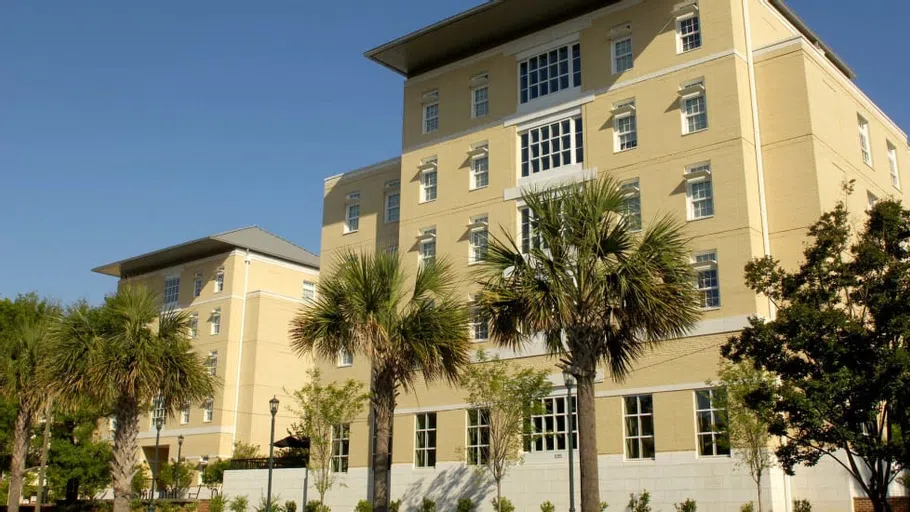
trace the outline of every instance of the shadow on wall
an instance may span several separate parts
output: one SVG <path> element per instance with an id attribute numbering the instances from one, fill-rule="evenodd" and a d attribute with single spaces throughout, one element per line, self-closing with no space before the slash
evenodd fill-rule
<path id="1" fill-rule="evenodd" d="M 454 510 L 459 499 L 470 498 L 477 506 L 491 498 L 495 490 L 495 484 L 488 474 L 472 467 L 462 466 L 447 468 L 438 473 L 433 480 L 428 482 L 422 479 L 411 483 L 400 497 L 404 510 L 409 510 L 420 505 L 426 496 L 437 502 L 437 510 Z"/>

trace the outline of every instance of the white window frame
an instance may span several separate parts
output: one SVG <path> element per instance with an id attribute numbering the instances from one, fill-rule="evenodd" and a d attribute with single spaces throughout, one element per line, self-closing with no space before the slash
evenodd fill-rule
<path id="1" fill-rule="evenodd" d="M 190 421 L 190 406 L 189 402 L 186 402 L 180 412 L 180 425 L 187 425 Z"/>
<path id="2" fill-rule="evenodd" d="M 532 414 L 530 420 L 532 431 L 526 442 L 526 451 L 533 452 L 554 452 L 565 451 L 570 441 L 576 451 L 578 446 L 577 396 L 573 396 L 571 408 L 566 396 L 550 396 L 540 399 L 545 412 L 539 414 Z M 574 417 L 572 424 L 573 429 L 570 436 L 568 424 L 570 412 Z M 552 429 L 547 428 L 548 423 L 552 425 Z M 560 418 L 562 418 L 562 427 L 560 427 Z M 562 412 L 559 411 L 561 402 Z"/>
<path id="3" fill-rule="evenodd" d="M 624 193 L 625 199 L 623 207 L 623 214 L 630 231 L 639 233 L 642 229 L 641 199 L 640 182 L 639 178 L 636 178 L 620 185 L 620 190 Z M 636 209 L 631 208 L 632 204 L 638 204 Z"/>
<path id="4" fill-rule="evenodd" d="M 569 42 L 562 42 L 544 50 L 524 57 L 519 60 L 516 67 L 517 79 L 517 94 L 519 105 L 525 105 L 546 97 L 572 90 L 581 90 L 581 60 L 580 43 L 577 39 Z M 542 82 L 539 78 L 537 84 L 538 92 L 536 97 L 532 97 L 531 75 L 540 69 L 531 70 L 531 62 L 533 58 L 539 67 L 539 58 L 547 55 L 547 71 L 546 82 Z M 567 85 L 563 86 L 560 79 L 563 74 L 559 68 L 562 60 L 559 56 L 560 51 L 564 48 L 566 49 L 567 73 Z M 556 90 L 550 90 L 554 79 L 549 76 L 553 65 L 549 61 L 552 52 L 556 52 L 556 66 L 557 76 L 555 80 L 557 86 Z M 522 65 L 526 66 L 527 79 L 525 83 L 522 82 Z M 541 83 L 546 85 L 547 93 L 540 94 Z"/>
<path id="5" fill-rule="evenodd" d="M 305 280 L 302 284 L 302 300 L 311 302 L 317 300 L 317 290 L 315 282 Z"/>
<path id="6" fill-rule="evenodd" d="M 489 114 L 489 98 L 488 77 L 488 73 L 482 73 L 472 78 L 471 97 L 471 115 L 473 119 L 483 117 Z M 478 101 L 477 95 L 481 91 L 485 91 L 485 96 L 482 100 Z"/>
<path id="7" fill-rule="evenodd" d="M 871 138 L 869 124 L 867 120 L 862 115 L 858 115 L 858 131 L 860 139 L 861 150 L 861 154 L 863 162 L 870 167 L 873 166 L 873 161 L 871 149 Z"/>
<path id="8" fill-rule="evenodd" d="M 438 198 L 438 161 L 436 157 L 431 157 L 424 160 L 419 168 L 420 174 L 420 203 L 432 202 Z M 429 176 L 432 176 L 432 185 L 428 184 L 430 180 Z M 432 197 L 430 197 L 430 190 L 432 190 Z"/>
<path id="9" fill-rule="evenodd" d="M 716 250 L 707 250 L 693 254 L 693 267 L 695 271 L 695 286 L 701 297 L 700 302 L 702 310 L 715 310 L 721 307 L 720 281 Z M 713 273 L 714 285 L 702 285 L 703 277 L 708 280 L 707 273 Z M 711 297 L 716 298 L 716 304 L 711 303 Z"/>
<path id="10" fill-rule="evenodd" d="M 155 396 L 152 402 L 152 407 L 150 417 L 150 429 L 155 431 L 155 423 L 158 418 L 162 418 L 162 426 L 166 426 L 167 422 L 167 412 L 165 408 L 165 401 L 164 396 L 159 393 L 159 394 Z"/>
<path id="11" fill-rule="evenodd" d="M 714 217 L 716 213 L 714 198 L 714 190 L 712 176 L 712 168 L 710 162 L 701 162 L 701 163 L 690 165 L 686 167 L 684 176 L 686 183 L 686 198 L 687 220 L 692 221 L 706 219 Z M 709 196 L 696 199 L 695 194 L 697 186 L 707 182 L 710 194 Z M 705 208 L 701 208 L 705 204 L 709 205 L 710 213 L 704 213 Z"/>
<path id="12" fill-rule="evenodd" d="M 220 267 L 215 273 L 214 288 L 214 293 L 219 293 L 223 292 L 224 288 L 225 271 L 224 267 Z"/>
<path id="13" fill-rule="evenodd" d="M 539 247 L 541 243 L 541 239 L 534 225 L 535 221 L 535 216 L 533 211 L 527 206 L 518 206 L 518 223 L 519 243 L 521 254 L 526 255 L 530 254 L 531 250 Z M 524 218 L 527 213 L 527 219 Z"/>
<path id="14" fill-rule="evenodd" d="M 703 27 L 700 18 L 699 13 L 696 11 L 678 16 L 675 21 L 676 31 L 676 36 L 677 54 L 687 53 L 702 48 L 704 41 Z M 698 28 L 692 33 L 684 36 L 682 33 L 682 23 L 691 19 L 695 19 Z M 687 49 L 684 48 L 684 37 L 692 37 L 693 33 L 697 38 L 699 43 L 695 46 Z"/>
<path id="15" fill-rule="evenodd" d="M 422 110 L 422 134 L 428 134 L 439 130 L 439 94 L 437 90 L 427 92 L 423 95 Z M 430 116 L 430 107 L 435 107 L 435 115 Z"/>
<path id="16" fill-rule="evenodd" d="M 196 339 L 198 336 L 198 313 L 193 313 L 189 314 L 188 321 L 188 325 L 189 337 L 192 339 Z"/>
<path id="17" fill-rule="evenodd" d="M 214 397 L 210 395 L 203 403 L 203 423 L 210 423 L 213 421 L 214 413 Z"/>
<path id="18" fill-rule="evenodd" d="M 656 455 L 653 395 L 650 394 L 623 396 L 624 426 L 623 424 L 625 459 L 630 460 L 653 460 Z M 644 413 L 643 398 L 650 404 L 650 411 Z M 650 456 L 645 456 L 645 449 L 650 443 Z M 646 433 L 646 426 L 650 422 L 650 434 Z M 630 409 L 630 400 L 635 405 L 634 409 Z M 637 456 L 634 455 L 637 449 Z M 634 428 L 634 433 L 630 430 Z"/>
<path id="19" fill-rule="evenodd" d="M 886 141 L 887 153 L 888 153 L 889 169 L 891 179 L 891 183 L 893 187 L 899 190 L 901 189 L 901 184 L 897 152 L 896 146 L 889 141 Z"/>
<path id="20" fill-rule="evenodd" d="M 489 186 L 489 155 L 485 150 L 483 153 L 471 157 L 471 177 L 470 190 L 476 190 L 486 188 Z M 480 185 L 481 176 L 484 182 L 484 183 Z"/>
<path id="21" fill-rule="evenodd" d="M 350 423 L 344 423 L 333 425 L 331 434 L 332 450 L 330 469 L 332 473 L 348 473 L 349 467 L 350 445 Z"/>
<path id="22" fill-rule="evenodd" d="M 614 109 L 613 120 L 614 148 L 614 153 L 629 151 L 638 148 L 637 125 L 637 113 L 634 100 L 629 100 L 620 104 Z M 627 130 L 621 130 L 621 121 L 631 120 Z M 623 136 L 628 138 L 625 142 L 626 147 L 623 147 Z"/>
<path id="23" fill-rule="evenodd" d="M 179 298 L 180 278 L 178 274 L 177 276 L 169 276 L 165 277 L 164 284 L 163 302 L 165 308 L 172 308 L 178 306 Z"/>
<path id="24" fill-rule="evenodd" d="M 384 223 L 400 222 L 400 208 L 401 204 L 400 195 L 400 191 L 397 187 L 387 184 L 386 189 L 393 188 L 395 189 L 390 191 L 385 194 L 384 205 Z M 395 198 L 395 204 L 392 204 L 392 199 Z M 394 216 L 392 213 L 394 210 Z"/>
<path id="25" fill-rule="evenodd" d="M 338 353 L 337 365 L 335 365 L 339 368 L 349 367 L 353 366 L 354 356 L 352 352 L 348 350 L 342 349 Z"/>
<path id="26" fill-rule="evenodd" d="M 421 230 L 421 234 L 418 246 L 418 262 L 421 267 L 429 263 L 435 262 L 437 253 L 436 238 L 436 227 L 426 228 Z M 432 251 L 428 250 L 432 247 Z"/>
<path id="27" fill-rule="evenodd" d="M 481 262 L 485 259 L 489 245 L 488 216 L 485 214 L 473 217 L 469 226 L 469 250 L 468 261 L 469 265 L 477 264 Z"/>
<path id="28" fill-rule="evenodd" d="M 519 179 L 532 177 L 542 173 L 574 165 L 584 165 L 584 123 L 581 115 L 577 114 L 544 123 L 525 130 L 518 134 L 519 166 Z M 554 137 L 554 128 L 559 129 L 559 134 Z M 558 149 L 553 150 L 554 142 L 558 144 Z M 569 162 L 564 161 L 568 154 Z M 533 166 L 537 162 L 537 171 Z M 568 133 L 564 132 L 568 125 Z M 565 147 L 567 140 L 569 147 Z M 546 147 L 547 153 L 543 154 Z M 537 151 L 535 156 L 535 146 Z"/>
<path id="29" fill-rule="evenodd" d="M 201 272 L 196 272 L 194 275 L 194 280 L 193 297 L 200 297 L 203 289 L 203 276 Z"/>
<path id="30" fill-rule="evenodd" d="M 359 231 L 360 207 L 360 191 L 347 194 L 345 204 L 345 213 L 344 234 L 353 233 Z"/>
<path id="31" fill-rule="evenodd" d="M 211 376 L 217 376 L 218 356 L 218 350 L 210 350 L 205 361 L 205 365 L 207 373 Z"/>
<path id="32" fill-rule="evenodd" d="M 221 333 L 221 323 L 222 317 L 221 308 L 219 307 L 213 310 L 211 315 L 210 330 L 210 335 L 217 335 Z"/>
<path id="33" fill-rule="evenodd" d="M 414 466 L 417 468 L 435 468 L 438 461 L 437 458 L 438 434 L 437 430 L 438 426 L 436 412 L 424 412 L 415 415 L 415 443 Z M 423 418 L 423 427 L 421 427 L 421 418 Z"/>
<path id="34" fill-rule="evenodd" d="M 489 436 L 490 426 L 489 409 L 475 408 L 466 410 L 466 463 L 470 466 L 481 466 L 486 465 L 489 459 Z"/>
<path id="35" fill-rule="evenodd" d="M 867 190 L 867 211 L 871 211 L 876 204 L 880 201 L 879 197 L 871 191 Z"/>
<path id="36" fill-rule="evenodd" d="M 634 69 L 634 48 L 631 34 L 611 39 L 611 51 L 612 73 L 617 74 Z M 629 49 L 628 53 L 618 54 L 618 46 L 624 42 L 629 42 Z M 629 57 L 629 61 L 630 63 L 628 67 L 620 69 L 620 58 Z"/>
<path id="37" fill-rule="evenodd" d="M 715 401 L 715 395 L 720 388 L 707 388 L 694 391 L 693 396 L 695 403 L 695 412 L 696 452 L 699 457 L 730 457 L 730 452 L 729 429 L 719 429 L 717 419 L 721 414 L 726 416 L 726 410 L 717 407 Z M 710 437 L 711 441 L 711 453 L 702 453 L 701 437 Z M 710 430 L 702 430 L 699 419 L 700 415 L 709 417 Z M 702 408 L 699 404 L 699 393 L 706 393 L 709 403 L 707 408 Z M 720 450 L 718 440 L 726 439 L 728 453 L 724 453 Z M 724 418 L 724 422 L 728 421 Z"/>
<path id="38" fill-rule="evenodd" d="M 703 80 L 697 80 L 683 86 L 680 91 L 680 106 L 682 129 L 682 134 L 685 135 L 699 133 L 708 129 L 709 125 L 706 88 Z M 687 107 L 688 100 L 697 100 L 701 98 L 701 110 L 693 113 L 689 113 Z M 694 119 L 697 126 L 699 117 L 704 117 L 703 126 L 690 129 L 690 119 Z"/>
<path id="39" fill-rule="evenodd" d="M 489 333 L 490 319 L 487 317 L 481 314 L 480 308 L 476 304 L 478 297 L 474 296 L 470 306 L 470 312 L 471 316 L 470 321 L 470 331 L 472 341 L 481 343 L 484 342 L 489 341 Z"/>

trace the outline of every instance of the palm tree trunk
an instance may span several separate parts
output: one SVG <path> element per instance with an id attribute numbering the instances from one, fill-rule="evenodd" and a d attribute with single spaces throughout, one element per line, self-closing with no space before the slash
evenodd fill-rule
<path id="1" fill-rule="evenodd" d="M 40 512 L 41 506 L 46 498 L 45 494 L 47 465 L 51 432 L 53 403 L 53 398 L 49 398 L 47 402 L 45 412 L 45 421 L 43 439 L 40 454 L 40 466 L 38 484 L 38 497 L 34 512 Z"/>
<path id="2" fill-rule="evenodd" d="M 14 428 L 14 436 L 11 457 L 8 499 L 8 512 L 18 512 L 21 499 L 23 476 L 31 433 L 32 423 L 32 407 L 28 404 L 20 404 L 19 410 L 16 417 Z"/>
<path id="3" fill-rule="evenodd" d="M 375 380 L 374 401 L 376 427 L 376 436 L 373 463 L 373 512 L 388 512 L 390 496 L 389 482 L 390 462 L 390 441 L 395 403 L 395 385 L 394 380 L 391 376 L 377 375 Z"/>
<path id="4" fill-rule="evenodd" d="M 113 457 L 111 465 L 112 473 L 112 484 L 114 493 L 113 512 L 130 512 L 131 481 L 136 463 L 136 456 L 138 449 L 137 437 L 139 430 L 138 407 L 134 400 L 126 399 L 120 401 L 116 416 L 117 423 L 114 435 Z"/>
<path id="5" fill-rule="evenodd" d="M 600 506 L 596 422 L 594 383 L 594 377 L 597 371 L 587 371 L 577 377 L 578 387 L 578 394 L 577 398 L 578 406 L 578 449 L 580 474 L 581 506 L 581 512 L 600 512 Z"/>

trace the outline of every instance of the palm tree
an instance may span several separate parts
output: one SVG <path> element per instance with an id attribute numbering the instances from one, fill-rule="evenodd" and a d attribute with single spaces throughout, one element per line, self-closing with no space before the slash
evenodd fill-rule
<path id="1" fill-rule="evenodd" d="M 477 275 L 484 288 L 477 307 L 491 319 L 491 336 L 496 343 L 517 349 L 538 334 L 542 335 L 548 353 L 561 359 L 563 366 L 576 377 L 578 385 L 578 425 L 582 512 L 600 511 L 595 414 L 594 380 L 599 366 L 605 365 L 615 381 L 627 377 L 635 361 L 652 343 L 686 334 L 700 315 L 687 246 L 680 224 L 667 217 L 658 218 L 642 234 L 635 234 L 625 217 L 626 197 L 617 182 L 607 177 L 574 187 L 530 192 L 523 196 L 531 215 L 518 244 L 512 236 L 491 239 L 487 259 Z"/>
<path id="2" fill-rule="evenodd" d="M 166 415 L 171 416 L 187 402 L 201 403 L 213 394 L 216 382 L 206 370 L 203 358 L 192 350 L 188 334 L 188 313 L 175 311 L 161 311 L 161 299 L 146 287 L 127 285 L 106 299 L 102 307 L 92 310 L 84 304 L 71 308 L 56 334 L 49 368 L 57 378 L 57 390 L 64 400 L 90 396 L 98 403 L 111 404 L 115 421 L 112 472 L 114 496 L 114 512 L 128 512 L 130 507 L 131 479 L 137 465 L 139 418 L 159 396 Z"/>
<path id="3" fill-rule="evenodd" d="M 442 260 L 420 267 L 411 284 L 397 255 L 346 253 L 338 259 L 331 275 L 320 282 L 321 292 L 318 300 L 304 307 L 290 324 L 291 347 L 300 355 L 311 354 L 327 360 L 334 360 L 342 350 L 369 358 L 371 365 L 371 397 L 376 427 L 375 452 L 373 458 L 374 482 L 374 511 L 387 512 L 389 504 L 388 476 L 390 465 L 390 438 L 394 411 L 399 390 L 413 389 L 419 373 L 427 381 L 441 379 L 451 382 L 456 381 L 462 368 L 470 363 L 467 306 L 453 297 L 455 281 L 450 265 Z"/>
<path id="4" fill-rule="evenodd" d="M 23 475 L 33 425 L 38 414 L 47 404 L 48 390 L 43 372 L 49 343 L 49 328 L 58 311 L 57 307 L 33 294 L 19 296 L 15 301 L 5 301 L 3 317 L 0 328 L 0 393 L 17 406 L 13 432 L 8 497 L 8 509 L 12 512 L 18 512 L 22 489 Z"/>

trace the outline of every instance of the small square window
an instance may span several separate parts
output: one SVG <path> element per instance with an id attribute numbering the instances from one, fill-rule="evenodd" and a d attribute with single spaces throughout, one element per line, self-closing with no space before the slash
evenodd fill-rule
<path id="1" fill-rule="evenodd" d="M 697 49 L 701 47 L 702 41 L 699 16 L 695 13 L 690 15 L 677 18 L 676 26 L 677 36 L 677 49 L 678 53 L 683 53 Z"/>
<path id="2" fill-rule="evenodd" d="M 349 367 L 353 365 L 354 357 L 353 353 L 351 351 L 342 349 L 338 354 L 338 358 L 337 367 Z"/>
<path id="3" fill-rule="evenodd" d="M 309 281 L 304 281 L 302 287 L 302 297 L 304 301 L 311 302 L 316 300 L 316 283 Z"/>
<path id="4" fill-rule="evenodd" d="M 617 39 L 612 42 L 613 62 L 613 73 L 616 74 L 632 69 L 634 63 L 632 41 L 632 37 L 629 36 Z"/>
<path id="5" fill-rule="evenodd" d="M 707 129 L 708 125 L 705 94 L 699 93 L 681 98 L 683 121 L 683 130 L 684 134 L 693 133 Z"/>

